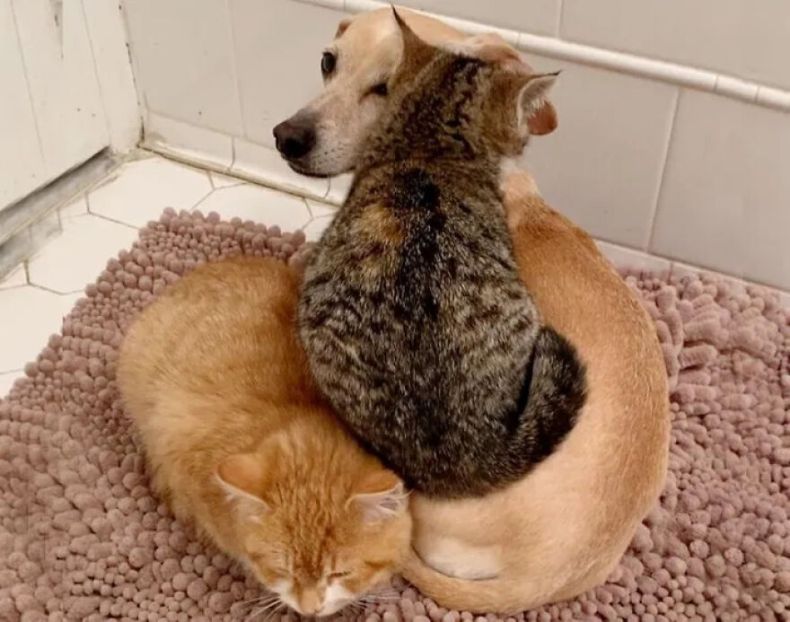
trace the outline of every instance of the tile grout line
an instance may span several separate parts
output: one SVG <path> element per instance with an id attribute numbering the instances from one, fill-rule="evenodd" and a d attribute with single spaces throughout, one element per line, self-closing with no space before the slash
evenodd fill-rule
<path id="1" fill-rule="evenodd" d="M 562 29 L 564 6 L 564 0 L 558 0 L 558 13 L 556 27 L 556 38 L 562 41 Z"/>
<path id="2" fill-rule="evenodd" d="M 672 113 L 669 122 L 657 187 L 655 196 L 649 218 L 648 233 L 644 250 L 650 252 L 653 245 L 655 234 L 655 226 L 658 214 L 659 207 L 665 184 L 665 178 L 666 172 L 671 155 L 677 124 L 678 112 L 682 95 L 682 89 L 676 87 Z"/>
<path id="3" fill-rule="evenodd" d="M 302 197 L 301 198 L 305 205 L 307 209 L 310 216 L 310 218 L 306 224 L 309 224 L 315 217 L 313 213 L 309 203 L 306 198 Z"/>
<path id="4" fill-rule="evenodd" d="M 237 109 L 241 123 L 241 129 L 245 136 L 248 134 L 247 130 L 243 104 L 241 96 L 241 84 L 239 78 L 238 65 L 236 51 L 236 36 L 232 16 L 233 13 L 230 6 L 230 0 L 224 0 L 226 22 L 228 33 L 230 39 L 231 55 L 231 70 L 233 81 Z"/>
<path id="5" fill-rule="evenodd" d="M 138 232 L 142 228 L 137 226 L 99 214 L 94 213 L 90 213 L 89 215 L 102 220 L 113 223 Z"/>
<path id="6" fill-rule="evenodd" d="M 111 142 L 112 130 L 110 120 L 110 115 L 108 112 L 106 98 L 102 81 L 99 77 L 99 72 L 97 64 L 97 56 L 94 47 L 93 38 L 91 34 L 91 30 L 89 26 L 84 2 L 80 2 L 81 12 L 83 23 L 91 54 L 91 58 L 94 75 L 98 89 L 104 114 L 104 122 L 108 143 Z"/>
<path id="7" fill-rule="evenodd" d="M 111 218 L 101 214 L 96 213 L 92 211 L 89 196 L 89 192 L 85 192 L 84 199 L 86 204 L 87 214 L 88 215 L 129 228 L 139 232 L 140 227 Z"/>
<path id="8" fill-rule="evenodd" d="M 68 296 L 76 294 L 80 294 L 84 292 L 84 288 L 76 290 L 65 292 L 60 292 L 51 288 L 31 282 L 28 285 L 33 288 L 53 294 L 60 297 L 64 296 Z"/>
<path id="9" fill-rule="evenodd" d="M 208 199 L 207 198 L 219 190 L 215 188 L 213 188 L 195 203 L 192 206 L 188 211 L 193 212 L 197 209 L 199 205 L 200 205 Z"/>
<path id="10" fill-rule="evenodd" d="M 10 10 L 12 18 L 16 43 L 24 74 L 29 105 L 35 128 L 40 157 L 42 164 L 46 164 L 46 159 L 44 155 L 43 141 L 38 116 L 35 109 L 32 90 L 28 70 L 28 65 L 25 59 L 20 35 L 18 21 L 13 2 L 9 2 Z"/>

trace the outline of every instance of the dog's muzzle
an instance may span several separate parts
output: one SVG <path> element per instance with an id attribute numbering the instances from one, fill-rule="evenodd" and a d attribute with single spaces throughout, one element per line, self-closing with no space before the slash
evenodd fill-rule
<path id="1" fill-rule="evenodd" d="M 316 127 L 314 115 L 305 111 L 299 111 L 293 116 L 274 127 L 273 132 L 277 150 L 287 161 L 295 163 L 307 156 L 316 144 Z"/>

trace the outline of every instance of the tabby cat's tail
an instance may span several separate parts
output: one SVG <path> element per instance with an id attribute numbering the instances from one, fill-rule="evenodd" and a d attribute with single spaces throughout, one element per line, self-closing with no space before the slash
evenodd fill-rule
<path id="1" fill-rule="evenodd" d="M 531 466 L 550 455 L 573 427 L 586 398 L 586 374 L 575 348 L 563 337 L 552 328 L 545 326 L 539 330 L 525 381 L 525 402 L 519 411 L 519 420 L 515 427 L 511 449 Z"/>

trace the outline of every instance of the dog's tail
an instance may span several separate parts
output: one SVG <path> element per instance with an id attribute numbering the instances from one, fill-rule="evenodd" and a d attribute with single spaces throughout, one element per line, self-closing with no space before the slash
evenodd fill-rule
<path id="1" fill-rule="evenodd" d="M 514 414 L 518 419 L 511 428 L 514 432 L 510 444 L 511 458 L 517 461 L 521 459 L 523 468 L 533 466 L 551 454 L 571 430 L 586 399 L 586 371 L 574 347 L 551 327 L 544 326 L 538 332 L 524 381 L 524 387 Z"/>

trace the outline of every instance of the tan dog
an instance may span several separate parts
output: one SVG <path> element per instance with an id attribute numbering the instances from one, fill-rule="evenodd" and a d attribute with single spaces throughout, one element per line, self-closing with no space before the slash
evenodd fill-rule
<path id="1" fill-rule="evenodd" d="M 575 428 L 561 447 L 520 482 L 484 498 L 440 502 L 415 495 L 412 506 L 415 521 L 414 556 L 405 574 L 420 590 L 448 608 L 482 611 L 518 611 L 574 596 L 604 581 L 627 547 L 639 522 L 654 504 L 664 482 L 667 462 L 669 427 L 666 373 L 654 329 L 647 315 L 586 234 L 544 204 L 527 172 L 514 172 L 504 178 L 505 204 L 521 275 L 547 322 L 575 344 L 588 368 L 589 397 Z M 401 44 L 391 12 L 387 9 L 344 20 L 321 63 L 328 80 L 323 94 L 275 130 L 279 147 L 294 169 L 313 175 L 332 175 L 352 169 L 357 146 L 383 107 L 386 89 L 379 87 L 399 61 Z M 489 53 L 488 43 L 505 44 L 485 37 L 465 39 L 462 34 L 433 19 L 402 10 L 406 20 L 420 37 L 434 44 L 471 45 Z M 532 133 L 549 133 L 556 124 L 553 108 L 547 103 L 529 122 Z M 299 145 L 286 143 L 306 134 L 308 139 Z"/>
<path id="2" fill-rule="evenodd" d="M 296 172 L 313 176 L 333 176 L 353 169 L 359 145 L 384 109 L 387 83 L 400 59 L 402 39 L 390 9 L 382 9 L 342 20 L 338 27 L 335 40 L 325 48 L 321 61 L 326 87 L 318 97 L 290 118 L 273 128 L 278 150 Z M 418 35 L 433 45 L 460 43 L 483 53 L 488 49 L 512 59 L 515 52 L 497 35 L 481 35 L 465 39 L 463 34 L 438 21 L 423 15 L 399 9 Z M 529 128 L 533 135 L 550 133 L 556 126 L 556 115 L 552 104 L 547 103 L 529 119 Z"/>

